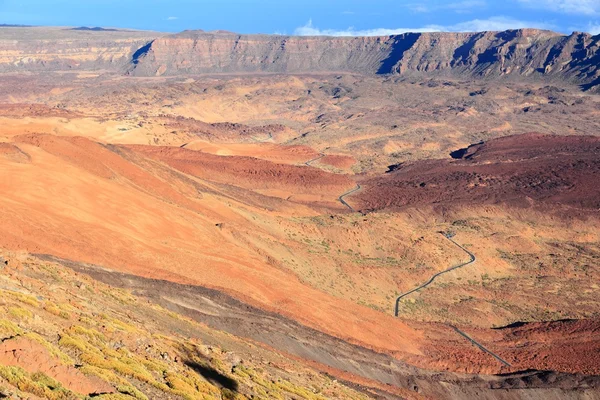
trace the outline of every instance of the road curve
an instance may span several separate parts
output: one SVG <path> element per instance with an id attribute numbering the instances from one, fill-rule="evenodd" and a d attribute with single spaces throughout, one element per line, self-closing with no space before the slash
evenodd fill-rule
<path id="1" fill-rule="evenodd" d="M 344 198 L 356 192 L 361 189 L 361 187 L 358 183 L 357 186 L 353 189 L 339 196 L 338 200 L 351 211 L 354 212 L 356 212 L 356 210 L 345 201 Z"/>
<path id="2" fill-rule="evenodd" d="M 326 156 L 325 155 L 324 153 L 320 153 L 318 157 L 310 160 L 306 162 L 305 163 L 306 166 L 311 166 L 310 164 L 319 160 Z"/>
<path id="3" fill-rule="evenodd" d="M 452 267 L 445 270 L 437 273 L 432 276 L 428 281 L 421 285 L 413 289 L 398 296 L 396 300 L 395 307 L 395 316 L 398 317 L 399 313 L 399 306 L 401 299 L 411 294 L 429 286 L 440 276 L 450 272 L 457 269 L 464 267 L 473 263 L 476 261 L 475 255 L 469 251 L 452 239 L 452 236 L 443 233 L 441 234 L 453 243 L 469 255 L 470 259 L 469 261 Z"/>
<path id="4" fill-rule="evenodd" d="M 399 313 L 399 304 L 401 299 L 411 294 L 432 284 L 437 277 L 457 269 L 464 267 L 473 263 L 476 261 L 476 256 L 471 252 L 454 240 L 453 239 L 453 235 L 446 233 L 440 232 L 443 236 L 469 255 L 470 261 L 457 265 L 435 274 L 425 283 L 416 288 L 409 291 L 397 297 L 395 307 L 395 316 L 398 317 Z M 508 367 L 512 366 L 505 360 L 485 347 L 455 326 L 450 324 L 445 324 L 448 326 L 460 335 L 482 351 L 490 355 L 502 364 Z"/>

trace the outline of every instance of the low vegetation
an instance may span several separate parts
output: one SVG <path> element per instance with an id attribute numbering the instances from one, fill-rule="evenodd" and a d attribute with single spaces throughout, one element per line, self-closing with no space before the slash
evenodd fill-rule
<path id="1" fill-rule="evenodd" d="M 259 351 L 253 346 L 223 333 L 217 333 L 184 317 L 155 305 L 139 300 L 129 292 L 111 288 L 74 273 L 64 267 L 30 258 L 22 263 L 19 271 L 12 271 L 0 290 L 0 339 L 5 343 L 19 339 L 41 345 L 47 352 L 49 359 L 41 363 L 22 361 L 5 365 L 0 354 L 0 396 L 14 396 L 18 398 L 71 399 L 97 398 L 105 400 L 137 399 L 142 400 L 165 398 L 190 400 L 205 399 L 224 399 L 237 400 L 253 398 L 296 399 L 354 398 L 361 399 L 362 395 L 300 365 L 268 352 Z M 76 376 L 52 375 L 59 369 L 81 373 L 99 384 L 99 392 L 79 393 L 70 383 Z M 235 352 L 223 348 L 235 348 Z"/>

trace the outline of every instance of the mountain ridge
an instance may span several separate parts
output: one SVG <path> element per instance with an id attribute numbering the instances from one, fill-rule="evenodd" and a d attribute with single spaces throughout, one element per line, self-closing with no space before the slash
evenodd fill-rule
<path id="1" fill-rule="evenodd" d="M 359 37 L 256 35 L 239 34 L 222 31 L 185 31 L 174 34 L 160 34 L 155 32 L 101 31 L 68 31 L 55 28 L 47 30 L 58 38 L 49 45 L 48 37 L 40 34 L 44 28 L 0 28 L 0 72 L 79 70 L 103 70 L 141 77 L 195 75 L 224 73 L 235 74 L 269 73 L 280 74 L 333 73 L 345 72 L 369 75 L 434 76 L 447 78 L 500 79 L 529 79 L 580 86 L 585 90 L 599 91 L 600 85 L 600 35 L 577 32 L 567 35 L 545 30 L 523 29 L 494 32 L 458 33 L 447 32 L 405 33 L 400 35 Z M 38 32 L 38 35 L 21 34 L 25 31 Z"/>
<path id="2" fill-rule="evenodd" d="M 128 69 L 129 74 L 137 76 L 166 76 L 225 72 L 236 73 L 270 72 L 275 73 L 348 72 L 365 74 L 432 75 L 452 77 L 494 78 L 505 77 L 529 77 L 582 85 L 588 90 L 600 84 L 600 36 L 576 32 L 567 36 L 550 31 L 531 29 L 521 29 L 496 32 L 458 33 L 415 33 L 378 37 L 358 37 L 245 35 L 188 31 L 156 39 L 136 65 Z"/>

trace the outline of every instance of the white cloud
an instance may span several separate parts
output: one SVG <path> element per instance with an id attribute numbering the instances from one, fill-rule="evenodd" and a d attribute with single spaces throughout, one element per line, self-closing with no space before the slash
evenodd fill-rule
<path id="1" fill-rule="evenodd" d="M 600 0 L 518 0 L 519 3 L 531 8 L 550 10 L 555 12 L 559 12 L 572 14 L 593 15 L 600 15 Z"/>
<path id="2" fill-rule="evenodd" d="M 421 13 L 427 13 L 437 11 L 446 10 L 450 10 L 459 13 L 465 13 L 473 11 L 474 9 L 478 9 L 486 7 L 487 5 L 486 1 L 482 0 L 464 0 L 453 2 L 438 4 L 412 3 L 406 5 L 411 11 Z"/>
<path id="3" fill-rule="evenodd" d="M 593 35 L 600 35 L 600 23 L 591 23 L 591 22 L 587 25 L 589 26 L 585 29 L 584 30 L 592 34 Z"/>
<path id="4" fill-rule="evenodd" d="M 552 29 L 553 26 L 545 23 L 528 21 L 522 21 L 505 17 L 499 16 L 486 19 L 476 19 L 453 25 L 446 26 L 438 25 L 429 25 L 421 27 L 411 28 L 396 28 L 392 29 L 384 28 L 380 28 L 364 30 L 357 30 L 351 27 L 343 30 L 325 29 L 320 29 L 314 26 L 311 19 L 305 26 L 297 28 L 293 34 L 303 36 L 383 36 L 396 35 L 409 32 L 421 33 L 424 32 L 468 32 L 491 31 L 502 31 L 510 29 L 532 28 L 545 29 Z"/>
<path id="5" fill-rule="evenodd" d="M 586 32 L 591 34 L 595 36 L 596 35 L 600 35 L 600 22 L 596 21 L 594 22 L 590 21 L 587 25 L 575 25 L 571 26 L 568 28 L 568 32 Z"/>
<path id="6" fill-rule="evenodd" d="M 525 21 L 499 16 L 497 17 L 492 17 L 488 19 L 476 19 L 447 27 L 449 31 L 468 32 L 491 31 L 502 31 L 512 29 L 532 28 L 543 29 L 554 29 L 553 25 L 541 22 L 529 21 Z"/>
<path id="7" fill-rule="evenodd" d="M 177 20 L 178 18 L 179 17 L 171 16 L 166 19 L 170 21 L 174 20 Z"/>
<path id="8" fill-rule="evenodd" d="M 407 28 L 400 28 L 392 29 L 380 28 L 365 30 L 357 30 L 352 27 L 342 30 L 325 29 L 323 30 L 318 28 L 313 25 L 312 20 L 309 20 L 307 24 L 295 30 L 294 34 L 300 36 L 384 36 L 400 34 L 408 32 L 429 32 L 440 31 L 442 27 L 433 25 L 415 29 Z"/>

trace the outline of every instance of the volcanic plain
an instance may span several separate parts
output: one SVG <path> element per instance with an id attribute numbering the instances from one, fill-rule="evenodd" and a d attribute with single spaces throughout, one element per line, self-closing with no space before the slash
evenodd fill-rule
<path id="1" fill-rule="evenodd" d="M 102 65 L 86 56 L 87 64 L 70 69 L 59 63 L 50 72 L 39 65 L 0 73 L 0 247 L 5 264 L 2 283 L 6 354 L 18 346 L 22 359 L 0 355 L 0 368 L 8 362 L 32 374 L 47 373 L 66 389 L 54 399 L 78 395 L 199 398 L 174 383 L 176 375 L 206 395 L 230 398 L 450 398 L 458 396 L 488 398 L 599 398 L 600 376 L 600 97 L 571 82 L 528 79 L 461 79 L 455 76 L 358 73 L 354 72 L 182 74 L 141 76 L 112 64 L 129 59 L 152 33 L 96 32 L 85 35 L 108 35 L 120 45 Z M 134 332 L 142 332 L 143 345 L 165 347 L 181 361 L 173 363 L 152 349 L 145 371 L 116 371 L 88 355 L 123 360 L 104 347 L 124 348 L 142 358 L 142 344 L 134 342 Z M 475 262 L 439 276 L 429 286 L 402 299 L 394 316 L 395 298 L 451 267 L 468 261 L 468 255 L 443 235 L 447 235 L 477 257 Z M 34 375 L 35 391 L 0 372 L 0 393 L 48 395 Z M 28 370 L 26 360 L 46 348 L 40 370 Z M 78 346 L 63 338 L 89 337 L 96 349 Z M 132 328 L 116 321 L 131 318 L 136 322 Z M 102 312 L 103 325 L 93 321 Z"/>

